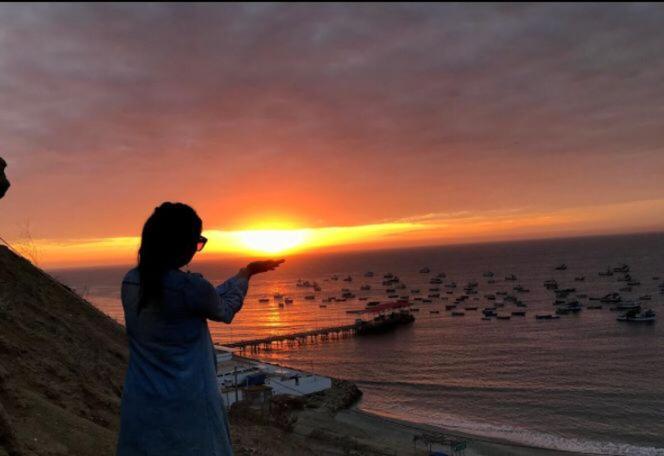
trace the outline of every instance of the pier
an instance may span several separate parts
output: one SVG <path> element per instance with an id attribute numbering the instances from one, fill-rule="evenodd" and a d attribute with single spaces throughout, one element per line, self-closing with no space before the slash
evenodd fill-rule
<path id="1" fill-rule="evenodd" d="M 232 348 L 238 348 L 243 351 L 248 349 L 253 352 L 261 350 L 269 350 L 274 343 L 281 345 L 285 343 L 288 347 L 303 345 L 307 343 L 314 343 L 331 339 L 339 339 L 349 337 L 355 335 L 359 324 L 354 323 L 352 324 L 323 328 L 301 332 L 288 334 L 270 336 L 256 339 L 242 341 L 225 344 L 225 346 Z"/>

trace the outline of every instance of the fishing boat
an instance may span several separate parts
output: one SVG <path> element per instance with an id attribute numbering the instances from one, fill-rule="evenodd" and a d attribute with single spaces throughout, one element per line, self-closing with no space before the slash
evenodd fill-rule
<path id="1" fill-rule="evenodd" d="M 493 272 L 489 271 L 483 273 L 483 277 L 489 278 L 494 277 L 495 274 Z"/>
<path id="2" fill-rule="evenodd" d="M 468 311 L 475 311 L 479 308 L 476 306 L 472 306 L 470 307 L 465 307 L 465 310 Z"/>
<path id="3" fill-rule="evenodd" d="M 526 311 L 512 311 L 511 315 L 514 316 L 524 316 L 526 315 Z"/>
<path id="4" fill-rule="evenodd" d="M 438 278 L 433 278 L 428 282 L 431 284 L 441 284 L 443 283 L 442 279 Z"/>
<path id="5" fill-rule="evenodd" d="M 518 292 L 521 293 L 526 293 L 530 292 L 530 290 L 525 288 L 520 285 L 515 287 L 514 286 L 513 290 Z"/>
<path id="6" fill-rule="evenodd" d="M 613 272 L 610 268 L 603 272 L 601 272 L 600 271 L 599 276 L 608 277 L 613 276 Z"/>
<path id="7" fill-rule="evenodd" d="M 362 285 L 360 289 L 363 291 L 371 290 L 371 286 L 367 284 L 363 285 Z"/>
<path id="8" fill-rule="evenodd" d="M 507 315 L 498 315 L 497 314 L 496 319 L 501 320 L 510 320 L 511 316 Z"/>
<path id="9" fill-rule="evenodd" d="M 491 321 L 492 319 L 490 317 L 486 316 L 481 318 L 483 319 L 481 320 L 486 321 Z"/>
<path id="10" fill-rule="evenodd" d="M 567 270 L 567 266 L 566 264 L 562 264 L 555 267 L 555 270 L 562 271 Z"/>
<path id="11" fill-rule="evenodd" d="M 634 309 L 627 312 L 617 317 L 618 321 L 630 322 L 641 323 L 651 323 L 655 322 L 656 316 L 655 312 L 651 309 L 644 311 Z"/>
<path id="12" fill-rule="evenodd" d="M 558 288 L 558 284 L 556 280 L 552 279 L 551 279 L 544 281 L 544 286 L 545 288 L 550 290 L 554 290 Z"/>
<path id="13" fill-rule="evenodd" d="M 429 267 L 425 267 L 419 270 L 419 272 L 423 274 L 430 273 L 430 269 Z"/>
<path id="14" fill-rule="evenodd" d="M 617 293 L 610 293 L 601 298 L 600 301 L 603 303 L 608 303 L 608 304 L 621 302 L 622 300 L 621 296 Z"/>
<path id="15" fill-rule="evenodd" d="M 412 289 L 411 292 L 411 294 L 418 294 L 420 293 L 420 289 Z"/>
<path id="16" fill-rule="evenodd" d="M 285 304 L 291 304 L 295 301 L 291 298 L 285 298 L 284 300 Z"/>
<path id="17" fill-rule="evenodd" d="M 261 298 L 257 301 L 259 301 L 259 303 L 269 303 L 270 301 L 270 299 L 268 298 Z"/>
<path id="18" fill-rule="evenodd" d="M 430 310 L 430 314 L 439 314 L 440 312 L 441 311 L 435 310 Z"/>
<path id="19" fill-rule="evenodd" d="M 306 295 L 305 294 L 304 299 L 309 300 L 314 300 L 316 298 L 315 295 Z"/>
<path id="20" fill-rule="evenodd" d="M 556 315 L 546 314 L 538 314 L 534 316 L 536 317 L 535 318 L 539 320 L 548 320 L 559 319 L 560 317 Z"/>
<path id="21" fill-rule="evenodd" d="M 433 294 L 428 294 L 428 298 L 438 298 L 440 297 L 440 293 L 431 293 Z"/>
<path id="22" fill-rule="evenodd" d="M 626 264 L 622 264 L 617 267 L 613 268 L 613 272 L 624 273 L 629 273 L 630 269 L 630 267 Z"/>
<path id="23" fill-rule="evenodd" d="M 453 316 L 465 316 L 465 312 L 461 311 L 452 311 L 451 314 Z"/>
<path id="24" fill-rule="evenodd" d="M 445 305 L 445 310 L 448 311 L 456 308 L 457 307 L 456 304 Z"/>
<path id="25" fill-rule="evenodd" d="M 484 308 L 482 312 L 485 317 L 493 317 L 497 316 L 496 309 L 494 308 Z"/>
<path id="26" fill-rule="evenodd" d="M 374 277 L 374 272 L 370 271 L 368 271 L 364 273 L 364 277 L 369 277 L 367 278 Z"/>
<path id="27" fill-rule="evenodd" d="M 585 276 L 578 276 L 574 278 L 574 281 L 578 282 L 582 282 L 585 281 Z"/>
<path id="28" fill-rule="evenodd" d="M 511 275 L 506 276 L 504 280 L 507 281 L 516 281 L 517 279 L 517 277 L 513 274 L 509 274 Z"/>
<path id="29" fill-rule="evenodd" d="M 636 304 L 631 302 L 624 302 L 610 308 L 610 310 L 615 311 L 627 311 L 627 312 L 635 310 L 641 310 L 641 308 L 640 304 Z"/>

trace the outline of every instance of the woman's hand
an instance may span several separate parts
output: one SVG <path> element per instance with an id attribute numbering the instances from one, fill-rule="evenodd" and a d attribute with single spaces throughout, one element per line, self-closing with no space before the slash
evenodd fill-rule
<path id="1" fill-rule="evenodd" d="M 246 267 L 241 269 L 238 275 L 246 277 L 248 279 L 253 275 L 266 272 L 271 271 L 275 269 L 285 261 L 285 259 L 281 259 L 279 260 L 272 260 L 256 261 L 249 263 Z"/>

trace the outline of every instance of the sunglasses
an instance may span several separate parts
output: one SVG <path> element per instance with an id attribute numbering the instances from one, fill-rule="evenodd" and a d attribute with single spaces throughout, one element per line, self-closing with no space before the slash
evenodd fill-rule
<path id="1" fill-rule="evenodd" d="M 196 250 L 199 252 L 204 248 L 208 240 L 206 237 L 202 236 L 200 236 L 197 242 L 197 245 Z"/>

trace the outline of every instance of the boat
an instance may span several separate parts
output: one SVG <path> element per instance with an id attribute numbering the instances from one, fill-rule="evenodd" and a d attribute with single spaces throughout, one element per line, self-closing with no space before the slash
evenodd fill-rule
<path id="1" fill-rule="evenodd" d="M 554 290 L 558 288 L 558 284 L 556 280 L 550 279 L 551 280 L 547 280 L 544 282 L 544 286 L 545 288 L 550 290 Z"/>
<path id="2" fill-rule="evenodd" d="M 558 265 L 556 268 L 555 266 L 555 270 L 562 271 L 567 270 L 567 265 L 563 263 L 564 264 Z"/>
<path id="3" fill-rule="evenodd" d="M 420 293 L 420 289 L 412 289 L 411 292 L 411 294 L 418 294 Z"/>
<path id="4" fill-rule="evenodd" d="M 453 316 L 465 316 L 465 312 L 461 311 L 452 311 L 451 314 Z"/>
<path id="5" fill-rule="evenodd" d="M 511 316 L 507 315 L 498 315 L 497 314 L 496 319 L 501 320 L 510 320 Z"/>
<path id="6" fill-rule="evenodd" d="M 465 310 L 468 311 L 475 311 L 479 308 L 476 306 L 472 306 L 470 307 L 465 307 Z"/>
<path id="7" fill-rule="evenodd" d="M 618 291 L 623 292 L 630 292 L 632 291 L 632 287 L 628 286 L 622 288 Z"/>
<path id="8" fill-rule="evenodd" d="M 613 272 L 622 273 L 629 273 L 630 269 L 630 267 L 626 264 L 621 264 L 620 266 L 613 268 Z"/>
<path id="9" fill-rule="evenodd" d="M 259 301 L 259 303 L 269 303 L 270 301 L 270 299 L 268 298 L 261 298 L 257 301 Z"/>
<path id="10" fill-rule="evenodd" d="M 291 304 L 295 301 L 291 298 L 285 298 L 284 302 L 286 303 L 284 304 Z"/>
<path id="11" fill-rule="evenodd" d="M 439 314 L 440 312 L 441 311 L 435 310 L 430 310 L 430 314 Z"/>
<path id="12" fill-rule="evenodd" d="M 509 274 L 511 275 L 506 276 L 504 280 L 507 281 L 516 281 L 517 279 L 517 277 L 513 274 Z"/>
<path id="13" fill-rule="evenodd" d="M 309 300 L 313 300 L 315 299 L 315 295 L 305 295 L 304 299 Z"/>
<path id="14" fill-rule="evenodd" d="M 600 272 L 599 275 L 600 276 L 608 277 L 613 276 L 613 271 L 609 268 L 604 272 Z"/>
<path id="15" fill-rule="evenodd" d="M 436 277 L 442 279 L 446 278 L 446 273 L 442 272 L 441 272 L 439 273 L 438 273 Z"/>
<path id="16" fill-rule="evenodd" d="M 494 277 L 495 274 L 493 272 L 489 271 L 483 273 L 483 277 L 488 278 Z"/>
<path id="17" fill-rule="evenodd" d="M 342 298 L 347 299 L 351 299 L 355 298 L 355 294 L 349 291 L 342 293 Z"/>
<path id="18" fill-rule="evenodd" d="M 491 321 L 492 319 L 490 317 L 486 316 L 481 318 L 483 319 L 481 320 L 486 321 Z"/>
<path id="19" fill-rule="evenodd" d="M 485 317 L 493 317 L 497 316 L 496 309 L 494 308 L 484 308 L 482 312 Z"/>
<path id="20" fill-rule="evenodd" d="M 319 308 L 327 308 L 327 305 L 325 304 L 321 304 L 320 303 Z"/>
<path id="21" fill-rule="evenodd" d="M 368 271 L 364 273 L 364 277 L 369 277 L 367 278 L 374 277 L 374 272 L 370 271 Z"/>
<path id="22" fill-rule="evenodd" d="M 418 271 L 423 274 L 430 273 L 430 268 L 426 267 L 423 268 Z"/>
<path id="23" fill-rule="evenodd" d="M 438 298 L 440 297 L 440 293 L 431 293 L 433 294 L 428 294 L 428 298 Z"/>
<path id="24" fill-rule="evenodd" d="M 496 280 L 492 279 L 491 279 L 486 282 L 489 284 L 495 284 L 496 282 Z"/>
<path id="25" fill-rule="evenodd" d="M 447 288 L 452 289 L 453 289 L 457 287 L 457 286 L 456 282 L 452 282 L 444 286 Z"/>
<path id="26" fill-rule="evenodd" d="M 350 275 L 348 276 L 347 277 L 343 279 L 343 281 L 350 282 L 353 280 L 351 276 Z"/>
<path id="27" fill-rule="evenodd" d="M 285 307 L 284 306 L 284 303 L 280 302 L 279 304 L 278 302 L 278 307 L 281 308 Z"/>
<path id="28" fill-rule="evenodd" d="M 594 305 L 588 305 L 585 307 L 589 310 L 593 310 L 602 309 L 603 307 L 604 306 L 600 304 L 596 304 Z"/>
<path id="29" fill-rule="evenodd" d="M 277 292 L 278 293 L 274 293 L 273 297 L 276 301 L 276 299 L 280 299 L 284 297 L 283 296 L 281 293 Z"/>
<path id="30" fill-rule="evenodd" d="M 371 290 L 371 286 L 367 284 L 363 285 L 362 285 L 360 289 L 363 291 Z"/>
<path id="31" fill-rule="evenodd" d="M 560 317 L 556 315 L 546 314 L 538 314 L 534 316 L 536 317 L 534 318 L 541 320 L 548 320 L 559 319 Z"/>
<path id="32" fill-rule="evenodd" d="M 578 276 L 574 278 L 574 281 L 579 282 L 585 281 L 585 276 Z"/>
<path id="33" fill-rule="evenodd" d="M 513 290 L 521 293 L 525 293 L 530 292 L 530 290 L 525 288 L 520 285 L 515 287 L 514 286 Z"/>
<path id="34" fill-rule="evenodd" d="M 433 288 L 429 288 L 428 292 L 439 292 L 440 290 L 440 288 L 439 287 L 435 287 Z"/>
<path id="35" fill-rule="evenodd" d="M 334 275 L 329 279 L 333 281 L 338 281 L 338 277 L 337 275 Z"/>
<path id="36" fill-rule="evenodd" d="M 456 304 L 445 305 L 445 310 L 448 311 L 456 308 L 457 307 Z"/>
<path id="37" fill-rule="evenodd" d="M 622 301 L 622 300 L 621 296 L 617 293 L 610 293 L 599 299 L 603 303 L 618 303 Z"/>
<path id="38" fill-rule="evenodd" d="M 433 278 L 428 282 L 431 284 L 441 284 L 443 283 L 442 279 L 438 278 Z"/>
<path id="39" fill-rule="evenodd" d="M 641 310 L 641 306 L 638 304 L 633 303 L 629 302 L 624 302 L 610 308 L 610 310 L 615 311 L 624 311 Z"/>
<path id="40" fill-rule="evenodd" d="M 410 308 L 411 312 L 418 312 L 421 310 L 418 308 L 411 308 L 411 310 Z"/>
<path id="41" fill-rule="evenodd" d="M 514 316 L 524 316 L 526 315 L 526 311 L 512 311 L 511 315 Z"/>
<path id="42" fill-rule="evenodd" d="M 641 323 L 650 323 L 655 322 L 656 316 L 655 312 L 651 309 L 643 311 L 635 309 L 627 312 L 617 318 L 618 321 L 630 322 Z"/>
<path id="43" fill-rule="evenodd" d="M 367 297 L 359 297 L 358 300 L 361 301 L 365 301 L 369 298 Z"/>
<path id="44" fill-rule="evenodd" d="M 496 298 L 497 297 L 493 294 L 489 294 L 485 295 L 485 297 L 487 300 L 495 300 Z"/>

